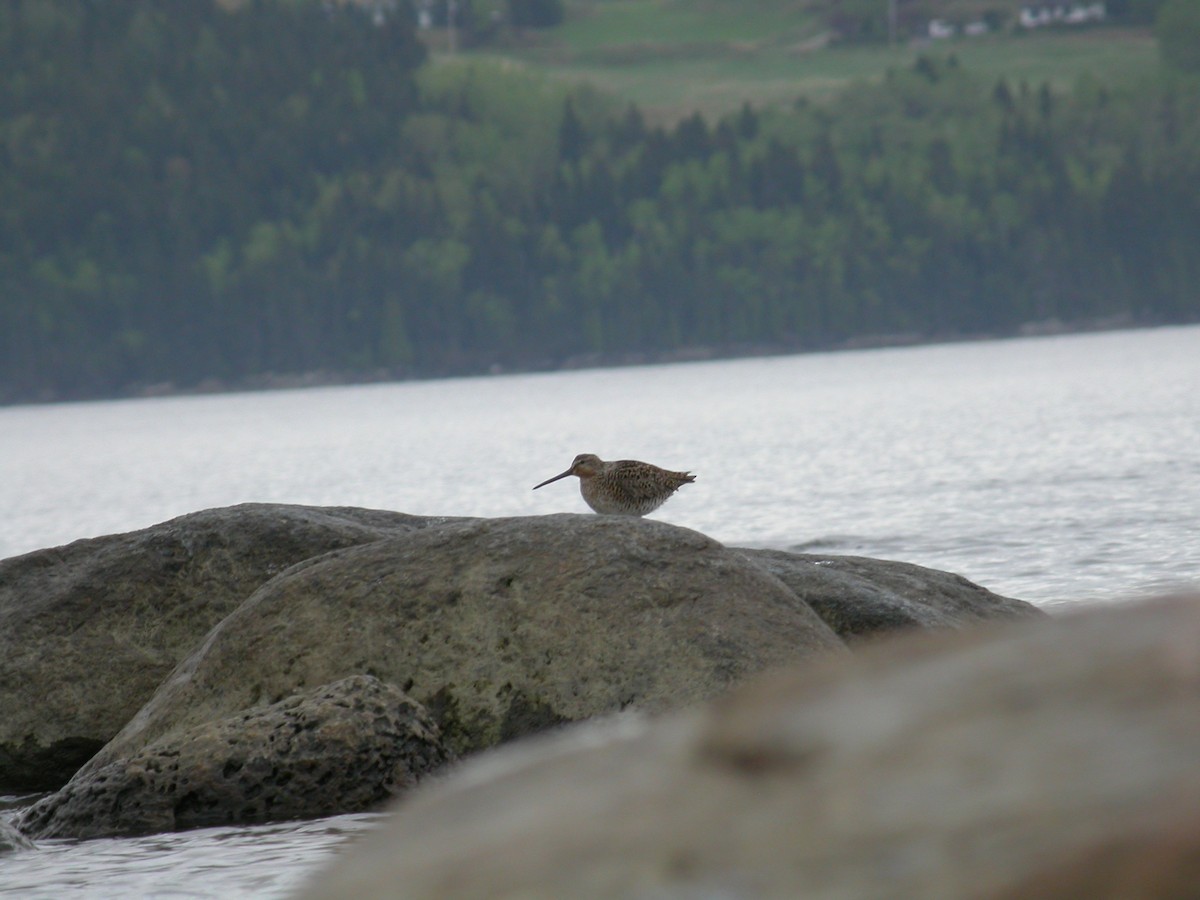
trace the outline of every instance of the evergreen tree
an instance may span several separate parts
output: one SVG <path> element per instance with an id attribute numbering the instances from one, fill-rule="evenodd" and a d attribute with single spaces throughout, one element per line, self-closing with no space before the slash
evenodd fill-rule
<path id="1" fill-rule="evenodd" d="M 423 54 L 405 15 L 376 22 L 354 6 L 264 1 L 228 13 L 208 3 L 7 1 L 0 13 L 0 399 L 99 395 L 165 382 L 186 385 L 316 369 L 422 374 L 474 371 L 494 364 L 544 366 L 572 354 L 670 351 L 683 346 L 816 346 L 865 333 L 953 334 L 1009 331 L 1039 317 L 1077 320 L 1121 314 L 1146 322 L 1200 319 L 1195 285 L 1200 279 L 1200 82 L 1177 74 L 1111 89 L 1090 82 L 1054 93 L 990 80 L 936 57 L 840 94 L 836 103 L 738 111 L 712 124 L 697 114 L 668 129 L 649 126 L 634 107 L 609 112 L 597 95 L 479 64 L 418 68 Z"/>
<path id="2" fill-rule="evenodd" d="M 1163 60 L 1169 66 L 1184 72 L 1200 73 L 1200 4 L 1194 0 L 1168 0 L 1158 11 L 1155 30 Z"/>

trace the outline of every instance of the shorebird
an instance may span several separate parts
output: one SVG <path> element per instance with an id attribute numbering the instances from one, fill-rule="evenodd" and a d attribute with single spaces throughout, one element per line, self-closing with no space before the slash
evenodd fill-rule
<path id="1" fill-rule="evenodd" d="M 579 476 L 581 494 L 586 503 L 597 513 L 611 515 L 643 516 L 658 508 L 680 487 L 695 480 L 695 476 L 687 472 L 669 471 L 645 462 L 633 460 L 604 461 L 592 453 L 578 454 L 567 470 L 535 486 L 534 490 L 571 475 Z"/>

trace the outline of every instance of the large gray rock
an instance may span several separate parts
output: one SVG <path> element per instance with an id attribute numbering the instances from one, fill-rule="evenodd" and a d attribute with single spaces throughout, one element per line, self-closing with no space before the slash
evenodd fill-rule
<path id="1" fill-rule="evenodd" d="M 451 759 L 440 742 L 438 730 L 422 707 L 397 688 L 369 676 L 353 676 L 271 705 L 245 711 L 228 719 L 202 724 L 175 738 L 158 741 L 133 756 L 77 776 L 61 790 L 24 811 L 18 824 L 32 836 L 85 838 L 155 832 L 214 825 L 255 823 L 370 810 Z"/>
<path id="2" fill-rule="evenodd" d="M 779 581 L 741 555 L 700 534 L 663 523 L 618 517 L 556 515 L 450 523 L 318 557 L 271 580 L 215 628 L 197 651 L 181 664 L 124 730 L 87 765 L 90 772 L 171 734 L 356 673 L 369 673 L 397 685 L 431 709 L 453 751 L 467 753 L 550 726 L 630 707 L 657 710 L 686 705 L 717 694 L 753 672 L 844 648 L 843 643 Z"/>
<path id="3" fill-rule="evenodd" d="M 593 724 L 481 756 L 398 806 L 390 824 L 363 841 L 301 895 L 306 900 L 393 898 L 726 897 L 730 898 L 1195 897 L 1197 810 L 1200 799 L 1200 597 L 876 643 L 858 652 L 762 677 L 705 707 L 654 720 Z"/>
<path id="4" fill-rule="evenodd" d="M 381 511 L 258 504 L 195 513 L 136 532 L 81 541 L 0 561 L 0 746 L 0 790 L 45 790 L 61 786 L 90 756 L 121 729 L 183 657 L 218 623 L 264 582 L 296 562 L 335 549 L 404 533 L 437 520 Z"/>
<path id="5" fill-rule="evenodd" d="M 743 549 L 739 551 L 778 578 L 806 603 L 843 639 L 849 642 L 909 629 L 961 628 L 987 621 L 1046 616 L 1043 612 L 1027 602 L 997 595 L 955 574 L 901 562 L 858 557 L 803 554 L 763 549 Z"/>
<path id="6" fill-rule="evenodd" d="M 0 854 L 16 850 L 24 850 L 35 849 L 35 844 L 24 835 L 14 826 L 5 819 L 0 819 Z"/>
<path id="7" fill-rule="evenodd" d="M 1029 874 L 993 893 L 988 900 L 1062 900 L 1066 898 L 1086 898 L 1096 900 L 1192 900 L 1200 895 L 1200 820 L 1195 793 L 1187 792 L 1177 797 L 1166 797 L 1147 814 L 1137 816 L 1108 837 L 1089 842 L 1084 848 L 1054 855 L 1041 866 L 1031 865 Z"/>

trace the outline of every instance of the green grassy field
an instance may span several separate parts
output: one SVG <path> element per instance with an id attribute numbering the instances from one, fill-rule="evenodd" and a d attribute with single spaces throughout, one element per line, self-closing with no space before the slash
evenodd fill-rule
<path id="1" fill-rule="evenodd" d="M 676 0 L 608 0 L 602 3 L 574 3 L 567 21 L 554 32 L 556 41 L 576 54 L 603 56 L 623 47 L 654 43 L 670 47 L 710 43 L 720 45 L 743 43 L 781 43 L 809 36 L 822 28 L 822 22 L 802 3 L 748 3 L 742 4 L 691 2 Z"/>
<path id="2" fill-rule="evenodd" d="M 586 82 L 640 106 L 651 121 L 669 122 L 697 110 L 712 117 L 736 109 L 746 100 L 757 105 L 784 104 L 800 97 L 827 98 L 854 81 L 881 78 L 890 67 L 909 65 L 921 53 L 956 54 L 963 65 L 988 75 L 1064 87 L 1086 74 L 1107 80 L 1137 77 L 1159 65 L 1155 41 L 1146 29 L 1103 28 L 917 42 L 894 46 L 826 46 L 825 23 L 802 2 L 710 2 L 675 0 L 576 0 L 564 25 L 540 34 L 528 46 L 472 52 L 466 58 L 502 58 L 572 81 Z"/>

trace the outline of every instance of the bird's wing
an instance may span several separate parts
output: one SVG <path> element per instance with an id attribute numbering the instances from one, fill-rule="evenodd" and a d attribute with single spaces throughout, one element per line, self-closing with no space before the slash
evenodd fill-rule
<path id="1" fill-rule="evenodd" d="M 656 499 L 675 489 L 663 478 L 670 473 L 651 465 L 637 460 L 619 460 L 614 462 L 607 473 L 616 489 L 631 500 L 639 502 Z"/>

